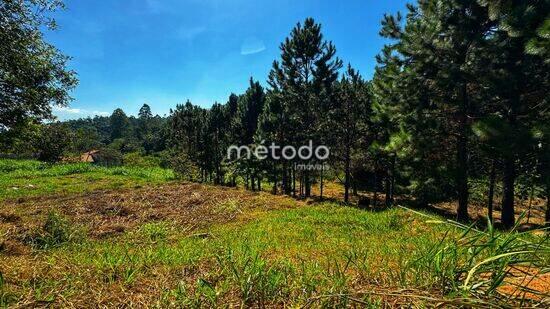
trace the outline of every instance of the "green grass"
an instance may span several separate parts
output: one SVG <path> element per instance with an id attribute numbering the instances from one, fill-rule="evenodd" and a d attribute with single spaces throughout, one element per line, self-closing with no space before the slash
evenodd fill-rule
<path id="1" fill-rule="evenodd" d="M 169 222 L 156 222 L 148 223 L 118 239 L 76 242 L 37 253 L 38 260 L 47 260 L 46 265 L 68 265 L 65 276 L 58 278 L 51 273 L 42 278 L 40 289 L 43 298 L 53 297 L 56 292 L 68 299 L 75 297 L 74 290 L 59 290 L 63 286 L 70 286 L 77 290 L 90 291 L 101 285 L 115 287 L 123 291 L 147 286 L 152 280 L 164 288 L 155 292 L 152 298 L 161 306 L 202 307 L 220 306 L 231 300 L 246 306 L 260 306 L 278 304 L 301 306 L 308 304 L 324 307 L 340 307 L 352 305 L 379 307 L 381 300 L 368 291 L 383 289 L 394 290 L 429 291 L 443 298 L 471 297 L 475 293 L 490 293 L 484 296 L 493 295 L 507 265 L 520 261 L 511 256 L 485 264 L 474 272 L 468 287 L 464 287 L 466 275 L 479 263 L 508 249 L 515 252 L 525 250 L 515 234 L 481 235 L 471 231 L 463 235 L 462 229 L 444 224 L 427 222 L 401 209 L 392 209 L 382 212 L 368 212 L 327 203 L 308 207 L 257 213 L 254 220 L 213 226 L 205 232 L 206 238 L 187 235 Z M 548 265 L 550 254 L 539 251 L 538 266 Z M 493 276 L 484 279 L 479 275 L 493 271 Z M 529 262 L 525 255 L 522 262 Z"/>
<path id="2" fill-rule="evenodd" d="M 142 168 L 136 167 L 104 167 L 86 163 L 49 164 L 31 160 L 0 159 L 0 199 L 39 196 L 55 194 L 67 194 L 88 192 L 105 189 L 131 188 L 148 184 L 158 184 L 176 179 L 174 173 L 170 170 L 157 167 Z"/>
<path id="3" fill-rule="evenodd" d="M 56 306 L 118 305 L 192 308 L 230 306 L 346 307 L 353 306 L 376 308 L 391 305 L 397 294 L 409 294 L 404 299 L 419 306 L 443 301 L 456 306 L 486 306 L 490 304 L 534 305 L 523 300 L 509 300 L 499 294 L 498 290 L 509 276 L 510 266 L 547 272 L 550 264 L 550 244 L 547 233 L 536 236 L 528 233 L 496 231 L 491 227 L 483 233 L 436 216 L 416 213 L 398 207 L 375 212 L 365 211 L 328 202 L 309 205 L 285 198 L 280 209 L 257 207 L 267 195 L 251 195 L 250 199 L 230 196 L 215 203 L 220 212 L 234 213 L 236 209 L 247 209 L 243 203 L 257 205 L 228 223 L 213 223 L 203 230 L 191 230 L 169 221 L 153 220 L 114 236 L 105 238 L 88 238 L 82 227 L 72 225 L 71 219 L 52 212 L 31 231 L 29 241 L 32 253 L 21 256 L 10 256 L 0 252 L 0 305 L 50 303 Z M 34 161 L 0 160 L 0 191 L 2 198 L 84 192 L 97 189 L 128 188 L 171 180 L 174 176 L 171 171 L 153 168 L 140 169 L 123 167 L 107 168 L 84 164 L 47 165 Z M 10 191 L 10 187 L 28 183 L 37 185 L 31 188 Z M 10 233 L 2 230 L 2 238 Z"/>
<path id="4" fill-rule="evenodd" d="M 355 288 L 352 283 L 358 280 L 397 287 L 410 285 L 408 279 L 401 274 L 400 266 L 418 257 L 426 246 L 436 244 L 443 228 L 422 225 L 418 231 L 402 226 L 411 217 L 402 210 L 395 209 L 378 213 L 370 213 L 331 204 L 325 204 L 304 208 L 259 213 L 257 219 L 244 224 L 240 223 L 217 225 L 206 231 L 208 238 L 193 237 L 183 234 L 168 222 L 149 223 L 115 241 L 89 241 L 74 243 L 39 254 L 48 256 L 48 265 L 71 265 L 71 270 L 92 269 L 93 277 L 70 277 L 70 285 L 84 284 L 84 289 L 91 289 L 85 283 L 102 282 L 124 286 L 128 289 L 162 272 L 164 278 L 170 278 L 184 269 L 193 270 L 193 277 L 177 276 L 166 282 L 170 290 L 156 296 L 163 305 L 199 306 L 215 306 L 232 297 L 247 305 L 273 304 L 293 300 L 289 304 L 304 305 L 313 297 L 326 294 L 340 294 L 352 292 Z M 324 299 L 321 303 L 335 305 L 347 303 L 347 299 Z M 412 239 L 402 232 L 418 233 L 421 229 L 423 233 Z M 52 280 L 50 290 L 56 290 L 56 282 Z M 410 253 L 403 259 L 403 250 Z"/>

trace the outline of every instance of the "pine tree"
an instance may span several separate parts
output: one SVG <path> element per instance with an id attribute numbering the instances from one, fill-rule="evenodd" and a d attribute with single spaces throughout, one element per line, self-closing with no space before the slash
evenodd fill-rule
<path id="1" fill-rule="evenodd" d="M 323 106 L 332 99 L 333 88 L 338 76 L 338 71 L 343 63 L 335 56 L 336 50 L 333 44 L 324 40 L 321 30 L 321 25 L 316 23 L 312 18 L 307 18 L 302 26 L 300 22 L 293 29 L 290 35 L 281 45 L 281 62 L 274 61 L 269 80 L 270 86 L 279 96 L 284 108 L 285 124 L 293 128 L 286 140 L 291 145 L 305 145 L 311 140 L 319 140 L 319 125 L 321 121 Z M 303 176 L 305 189 L 304 193 L 306 197 L 310 195 L 312 179 L 309 172 L 305 171 Z M 283 175 L 288 174 L 283 170 Z"/>
<path id="2" fill-rule="evenodd" d="M 419 100 L 419 113 L 431 112 L 433 117 L 444 117 L 445 119 L 441 124 L 450 133 L 447 137 L 454 137 L 456 153 L 455 178 L 455 186 L 458 198 L 457 219 L 468 220 L 468 199 L 469 195 L 468 180 L 469 165 L 468 161 L 471 118 L 478 102 L 474 93 L 477 80 L 476 75 L 478 62 L 475 57 L 483 47 L 485 39 L 495 24 L 489 20 L 487 10 L 474 0 L 464 1 L 449 1 L 433 0 L 431 1 L 419 1 L 418 7 L 409 6 L 406 26 L 402 30 L 399 26 L 399 21 L 391 17 L 386 17 L 382 34 L 399 40 L 395 47 L 407 64 L 406 73 L 421 87 L 428 91 Z"/>
<path id="3" fill-rule="evenodd" d="M 265 102 L 265 93 L 263 88 L 259 82 L 250 78 L 249 83 L 249 87 L 243 95 L 238 98 L 237 109 L 232 126 L 235 131 L 237 142 L 241 145 L 253 146 L 255 141 L 254 138 L 258 128 L 258 121 Z M 241 158 L 242 159 L 234 163 L 236 165 L 235 170 L 243 175 L 245 179 L 246 187 L 253 189 L 257 188 L 256 181 L 258 178 L 259 171 L 257 168 L 257 163 L 252 159 L 248 160 Z"/>
<path id="4" fill-rule="evenodd" d="M 224 106 L 216 102 L 211 108 L 208 114 L 207 131 L 208 136 L 212 150 L 211 156 L 215 174 L 214 184 L 223 184 L 224 176 L 222 169 L 222 163 L 225 153 L 225 149 L 227 148 L 226 139 L 226 118 Z"/>
<path id="5" fill-rule="evenodd" d="M 548 15 L 550 11 L 550 1 L 521 1 L 506 3 L 502 1 L 480 1 L 488 11 L 490 20 L 495 23 L 488 41 L 490 53 L 488 58 L 483 65 L 488 69 L 484 79 L 485 85 L 494 99 L 493 109 L 490 115 L 491 119 L 501 120 L 499 126 L 506 139 L 506 143 L 499 149 L 498 154 L 502 158 L 503 176 L 502 222 L 505 227 L 511 227 L 515 224 L 514 203 L 515 181 L 518 175 L 518 166 L 527 156 L 530 149 L 535 149 L 536 142 L 532 132 L 540 119 L 548 119 L 548 115 L 541 114 L 540 104 L 547 102 L 547 93 L 550 69 L 547 57 L 548 53 L 548 39 L 544 40 L 544 33 L 548 33 Z"/>
<path id="6" fill-rule="evenodd" d="M 349 203 L 349 191 L 351 184 L 352 156 L 354 152 L 358 151 L 359 142 L 366 134 L 370 108 L 369 104 L 370 99 L 367 84 L 362 78 L 359 73 L 348 64 L 347 72 L 338 84 L 338 97 L 335 101 L 336 105 L 331 109 L 331 113 L 327 116 L 330 118 L 330 126 L 333 131 L 333 135 L 336 140 L 334 145 L 339 151 L 340 159 L 344 167 L 344 202 Z"/>

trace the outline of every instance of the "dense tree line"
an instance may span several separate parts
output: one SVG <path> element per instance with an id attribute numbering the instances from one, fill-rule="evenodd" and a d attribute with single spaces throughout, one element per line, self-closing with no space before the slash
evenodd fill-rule
<path id="1" fill-rule="evenodd" d="M 501 215 L 503 226 L 514 226 L 514 205 L 517 199 L 518 181 L 529 187 L 531 196 L 537 194 L 547 200 L 550 192 L 550 114 L 548 102 L 550 65 L 550 1 L 419 0 L 416 5 L 409 5 L 405 18 L 401 14 L 384 16 L 380 33 L 389 43 L 379 52 L 374 77 L 368 82 L 349 64 L 345 66 L 337 56 L 335 46 L 323 37 L 320 24 L 309 18 L 295 26 L 280 47 L 280 58 L 274 61 L 265 86 L 251 78 L 247 90 L 241 94 L 231 94 L 225 103 L 215 103 L 207 109 L 188 102 L 176 106 L 167 117 L 154 116 L 147 104 L 143 106 L 136 117 L 128 116 L 119 108 L 109 117 L 97 117 L 47 125 L 50 131 L 60 127 L 69 128 L 73 143 L 67 143 L 74 153 L 104 146 L 122 153 L 137 152 L 162 156 L 182 177 L 192 180 L 232 186 L 240 184 L 251 190 L 262 190 L 262 185 L 270 184 L 272 193 L 311 197 L 313 186 L 319 186 L 319 197 L 323 197 L 323 185 L 327 178 L 344 184 L 344 203 L 360 189 L 374 192 L 373 204 L 378 202 L 378 192 L 384 192 L 386 206 L 392 205 L 395 194 L 411 194 L 420 205 L 443 200 L 458 200 L 457 219 L 467 221 L 474 183 L 486 183 L 483 194 L 490 219 L 495 208 L 497 189 L 502 186 Z M 330 147 L 331 154 L 326 162 L 315 158 L 286 160 L 268 152 L 266 160 L 226 157 L 230 145 L 247 145 L 253 148 L 272 145 L 301 147 L 311 142 Z M 39 125 L 35 123 L 22 131 L 7 130 L 1 134 L 10 143 L 3 143 L 3 149 L 19 149 Z M 296 167 L 328 163 L 331 171 Z M 61 138 L 56 130 L 49 136 Z"/>
<path id="2" fill-rule="evenodd" d="M 312 183 L 318 183 L 322 194 L 322 171 L 296 171 L 294 162 L 276 160 L 224 162 L 218 142 L 250 144 L 304 145 L 309 139 L 332 147 L 331 162 L 338 178 L 342 172 L 346 202 L 352 188 L 363 185 L 376 193 L 384 189 L 387 205 L 391 205 L 395 190 L 412 193 L 420 204 L 456 198 L 458 202 L 457 218 L 467 221 L 472 180 L 488 179 L 487 205 L 488 217 L 492 218 L 497 180 L 502 184 L 501 214 L 503 226 L 513 226 L 518 178 L 527 179 L 533 192 L 535 186 L 542 189 L 539 196 L 548 198 L 548 140 L 549 40 L 549 1 L 419 1 L 416 6 L 409 5 L 406 17 L 388 15 L 384 17 L 380 34 L 392 41 L 380 53 L 374 79 L 368 83 L 350 66 L 342 73 L 342 61 L 336 57 L 336 48 L 322 37 L 320 25 L 309 19 L 295 27 L 288 38 L 281 44 L 281 59 L 274 62 L 265 90 L 252 82 L 246 94 L 232 99 L 236 102 L 235 115 L 228 112 L 232 103 L 221 106 L 217 105 L 202 117 L 218 119 L 217 127 L 230 128 L 224 138 L 207 134 L 206 140 L 215 140 L 213 150 L 203 150 L 213 155 L 214 165 L 199 167 L 215 174 L 216 183 L 224 183 L 225 171 L 244 177 L 246 187 L 256 189 L 263 178 L 273 183 L 273 191 L 310 197 Z"/>
<path id="3" fill-rule="evenodd" d="M 466 220 L 468 216 L 470 178 L 490 177 L 489 209 L 493 209 L 493 195 L 497 171 L 501 176 L 503 188 L 502 209 L 502 223 L 510 228 L 514 223 L 515 184 L 519 174 L 529 171 L 531 179 L 546 187 L 548 197 L 548 171 L 543 162 L 547 161 L 548 152 L 541 151 L 546 147 L 548 128 L 549 38 L 549 1 L 471 1 L 419 1 L 417 6 L 410 5 L 404 24 L 400 15 L 384 17 L 381 34 L 395 42 L 385 47 L 378 60 L 379 64 L 374 81 L 376 98 L 389 112 L 402 135 L 403 148 L 398 155 L 411 162 L 414 170 L 409 176 L 410 182 L 424 192 L 436 191 L 438 196 L 456 194 L 459 203 L 457 212 L 459 219 Z"/>

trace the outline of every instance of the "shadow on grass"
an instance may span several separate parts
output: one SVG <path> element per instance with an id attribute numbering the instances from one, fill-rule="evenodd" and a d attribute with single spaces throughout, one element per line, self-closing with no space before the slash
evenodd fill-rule
<path id="1" fill-rule="evenodd" d="M 457 220 L 456 212 L 452 210 L 439 208 L 429 203 L 421 203 L 409 198 L 400 198 L 395 202 L 398 204 L 411 209 L 420 210 L 428 212 L 437 215 L 446 219 L 457 221 L 474 227 L 481 230 L 486 230 L 488 226 L 488 221 L 486 216 L 479 217 L 475 220 L 470 218 L 468 221 L 463 221 Z M 533 223 L 520 223 L 515 229 L 520 232 L 524 232 L 544 228 L 544 225 Z M 504 231 L 509 229 L 504 227 L 499 218 L 494 218 L 493 227 L 498 230 Z"/>

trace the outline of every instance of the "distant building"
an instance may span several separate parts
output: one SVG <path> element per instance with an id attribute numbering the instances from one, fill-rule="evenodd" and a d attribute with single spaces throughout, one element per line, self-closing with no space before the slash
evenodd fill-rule
<path id="1" fill-rule="evenodd" d="M 83 162 L 89 162 L 93 163 L 97 161 L 97 155 L 99 154 L 99 150 L 90 150 L 90 151 L 83 153 L 80 157 L 80 161 Z"/>

